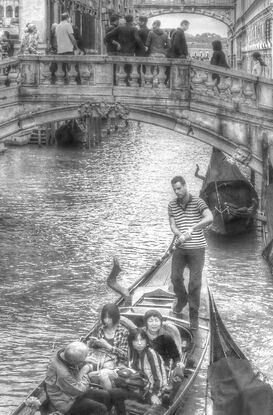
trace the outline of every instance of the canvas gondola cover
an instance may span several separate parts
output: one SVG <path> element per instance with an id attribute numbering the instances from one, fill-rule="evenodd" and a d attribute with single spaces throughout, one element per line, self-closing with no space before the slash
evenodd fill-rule
<path id="1" fill-rule="evenodd" d="M 211 392 L 211 398 L 213 402 L 213 415 L 273 415 L 273 391 L 270 385 L 259 379 L 255 374 L 248 359 L 240 359 L 232 357 L 223 357 L 223 358 L 211 364 L 208 372 L 208 376 Z"/>

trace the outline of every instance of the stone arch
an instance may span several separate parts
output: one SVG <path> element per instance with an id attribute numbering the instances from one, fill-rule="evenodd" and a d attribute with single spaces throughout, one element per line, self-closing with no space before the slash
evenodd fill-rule
<path id="1" fill-rule="evenodd" d="M 220 134 L 203 126 L 194 123 L 182 118 L 177 118 L 171 115 L 159 113 L 152 109 L 144 109 L 137 107 L 129 106 L 127 119 L 154 125 L 165 129 L 174 131 L 182 135 L 187 135 L 192 138 L 217 148 L 232 156 L 234 156 L 239 148 L 237 144 L 231 141 Z M 20 131 L 29 131 L 40 125 L 52 122 L 68 120 L 79 117 L 79 105 L 55 107 L 52 108 L 42 109 L 36 111 L 30 111 L 2 125 L 2 137 L 17 133 Z M 262 175 L 262 161 L 253 153 L 248 165 L 258 173 Z"/>
<path id="2" fill-rule="evenodd" d="M 179 13 L 188 14 L 197 14 L 217 20 L 225 24 L 229 29 L 232 34 L 234 30 L 234 23 L 231 18 L 227 13 L 227 10 L 212 11 L 208 10 L 196 9 L 198 10 L 192 9 L 188 10 L 181 7 L 175 7 L 158 9 L 154 8 L 142 8 L 135 8 L 135 16 L 143 15 L 149 18 L 167 14 L 175 14 Z"/>

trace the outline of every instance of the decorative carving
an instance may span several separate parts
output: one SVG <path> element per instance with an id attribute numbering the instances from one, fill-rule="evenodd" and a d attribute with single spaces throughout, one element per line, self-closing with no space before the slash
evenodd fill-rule
<path id="1" fill-rule="evenodd" d="M 129 111 L 124 105 L 119 102 L 113 104 L 109 104 L 104 102 L 96 103 L 92 103 L 88 101 L 87 103 L 81 104 L 78 110 L 79 114 L 81 118 L 87 118 L 98 117 L 102 119 L 115 118 L 119 118 L 126 119 L 129 113 Z"/>
<path id="2" fill-rule="evenodd" d="M 232 157 L 237 161 L 247 166 L 248 166 L 250 161 L 252 157 L 252 154 L 251 149 L 245 146 L 239 145 L 235 150 Z"/>

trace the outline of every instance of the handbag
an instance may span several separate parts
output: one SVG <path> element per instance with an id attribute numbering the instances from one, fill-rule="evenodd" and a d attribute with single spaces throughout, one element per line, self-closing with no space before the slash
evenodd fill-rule
<path id="1" fill-rule="evenodd" d="M 144 392 L 145 389 L 146 391 L 149 383 L 149 381 L 145 373 L 141 371 L 134 371 L 128 368 L 121 368 L 123 369 L 118 369 L 116 373 L 117 373 L 118 377 L 115 379 L 115 383 L 117 387 L 125 388 L 126 389 L 135 392 Z"/>

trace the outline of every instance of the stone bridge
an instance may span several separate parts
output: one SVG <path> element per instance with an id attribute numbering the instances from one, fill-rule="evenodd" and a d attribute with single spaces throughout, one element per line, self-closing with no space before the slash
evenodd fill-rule
<path id="1" fill-rule="evenodd" d="M 263 170 L 263 151 L 265 142 L 273 146 L 273 81 L 263 78 L 259 78 L 236 70 L 226 69 L 195 61 L 187 60 L 123 57 L 93 56 L 58 56 L 54 55 L 38 56 L 29 55 L 2 61 L 0 65 L 0 104 L 1 108 L 0 123 L 0 141 L 10 135 L 29 130 L 46 123 L 80 117 L 79 108 L 85 103 L 111 109 L 114 117 L 119 104 L 120 115 L 130 120 L 140 121 L 163 127 L 177 132 L 195 138 L 220 149 L 248 165 L 261 174 Z M 216 86 L 215 74 L 220 77 L 220 84 Z"/>

